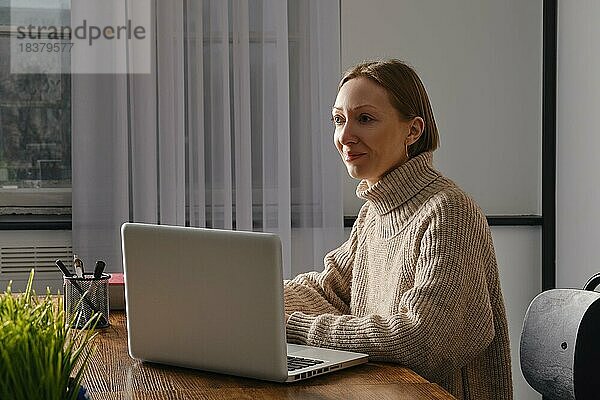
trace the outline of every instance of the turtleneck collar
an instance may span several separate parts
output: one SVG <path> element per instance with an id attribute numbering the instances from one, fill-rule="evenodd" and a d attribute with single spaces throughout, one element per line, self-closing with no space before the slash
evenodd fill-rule
<path id="1" fill-rule="evenodd" d="M 356 195 L 360 198 L 371 202 L 379 215 L 385 214 L 398 207 L 410 199 L 436 179 L 441 174 L 432 167 L 432 152 L 424 152 L 412 158 L 387 174 L 370 188 L 364 179 L 360 182 L 356 190 Z"/>

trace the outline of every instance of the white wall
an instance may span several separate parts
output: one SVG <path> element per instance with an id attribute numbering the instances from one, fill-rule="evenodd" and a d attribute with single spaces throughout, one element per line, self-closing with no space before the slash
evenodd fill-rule
<path id="1" fill-rule="evenodd" d="M 542 0 L 531 1 L 513 0 L 454 0 L 450 1 L 428 0 L 341 0 L 342 65 L 344 69 L 365 59 L 394 57 L 402 59 L 414 66 L 423 80 L 431 99 L 441 138 L 441 146 L 434 156 L 435 165 L 473 196 L 488 215 L 541 214 L 541 130 Z M 507 311 L 512 356 L 515 399 L 525 400 L 542 398 L 527 385 L 520 371 L 518 352 L 521 327 L 527 306 L 541 289 L 541 229 L 537 227 L 493 227 L 493 233 Z M 345 176 L 344 197 L 345 215 L 355 215 L 361 204 L 354 194 L 356 182 Z"/>
<path id="2" fill-rule="evenodd" d="M 600 187 L 598 178 L 600 143 L 598 117 L 600 109 L 600 23 L 600 2 L 596 0 L 560 0 L 559 4 L 558 23 L 557 126 L 557 287 L 581 287 L 592 274 L 600 270 L 597 248 L 600 242 Z"/>

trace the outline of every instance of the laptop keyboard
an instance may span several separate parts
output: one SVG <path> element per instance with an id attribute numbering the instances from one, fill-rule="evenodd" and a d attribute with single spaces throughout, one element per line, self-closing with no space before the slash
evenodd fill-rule
<path id="1" fill-rule="evenodd" d="M 309 359 L 298 357 L 287 356 L 287 361 L 288 371 L 292 371 L 324 363 L 324 361 L 312 359 Z"/>

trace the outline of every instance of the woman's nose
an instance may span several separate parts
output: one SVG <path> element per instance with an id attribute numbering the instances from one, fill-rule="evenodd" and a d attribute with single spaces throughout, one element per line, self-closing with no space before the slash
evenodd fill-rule
<path id="1" fill-rule="evenodd" d="M 339 127 L 339 139 L 340 143 L 344 145 L 348 144 L 357 143 L 358 141 L 358 137 L 355 133 L 355 128 L 351 122 L 347 121 L 344 125 Z"/>

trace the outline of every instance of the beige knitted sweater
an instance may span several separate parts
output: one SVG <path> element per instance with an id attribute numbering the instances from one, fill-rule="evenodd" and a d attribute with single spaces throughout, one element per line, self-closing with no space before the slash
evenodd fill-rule
<path id="1" fill-rule="evenodd" d="M 348 241 L 325 256 L 325 271 L 302 274 L 290 281 L 285 281 L 285 311 L 291 315 L 287 324 L 287 337 L 290 342 L 368 353 L 371 360 L 393 361 L 409 367 L 429 380 L 438 383 L 459 399 L 479 400 L 494 399 L 512 399 L 511 367 L 507 323 L 490 230 L 480 209 L 462 190 L 431 167 L 432 153 L 424 153 L 413 158 L 388 174 L 370 188 L 363 180 L 357 188 L 357 195 L 366 201 L 359 214 Z"/>

